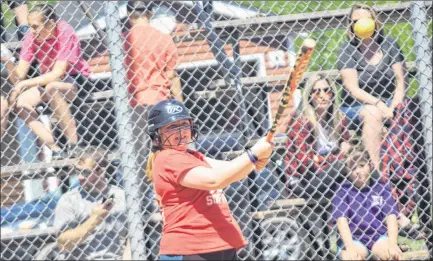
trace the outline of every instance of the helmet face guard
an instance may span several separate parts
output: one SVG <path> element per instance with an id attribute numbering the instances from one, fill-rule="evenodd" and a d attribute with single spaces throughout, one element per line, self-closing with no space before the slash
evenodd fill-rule
<path id="1" fill-rule="evenodd" d="M 160 129 L 156 129 L 156 136 L 154 142 L 157 147 L 161 147 L 164 146 L 166 147 L 183 145 L 192 143 L 196 141 L 198 136 L 197 128 L 193 121 L 194 120 L 189 120 L 190 124 L 187 126 L 182 126 L 171 129 L 161 133 Z M 188 141 L 182 141 L 185 139 L 182 137 L 183 131 L 187 131 L 185 130 L 190 130 L 191 132 L 191 139 Z M 178 143 L 176 144 L 171 144 L 170 139 L 170 138 L 175 135 L 179 135 L 180 138 Z M 169 131 L 172 134 L 168 134 Z"/>
<path id="2" fill-rule="evenodd" d="M 176 146 L 184 144 L 188 144 L 193 142 L 197 140 L 198 133 L 192 117 L 190 115 L 189 111 L 184 104 L 176 100 L 173 99 L 169 100 L 165 100 L 158 103 L 151 108 L 149 112 L 148 121 L 149 125 L 148 130 L 149 135 L 153 143 L 153 146 L 152 150 L 161 148 L 162 145 L 167 146 Z M 160 133 L 159 130 L 163 127 L 173 123 L 182 120 L 189 120 L 191 124 L 187 127 L 191 129 L 191 141 L 185 142 L 187 143 L 182 143 L 182 138 L 178 144 L 165 144 L 171 136 L 176 134 L 181 135 L 183 130 L 185 130 L 186 126 L 182 126 L 177 129 L 179 132 L 176 132 L 167 137 L 164 137 L 164 133 Z M 164 141 L 161 139 L 164 138 Z"/>

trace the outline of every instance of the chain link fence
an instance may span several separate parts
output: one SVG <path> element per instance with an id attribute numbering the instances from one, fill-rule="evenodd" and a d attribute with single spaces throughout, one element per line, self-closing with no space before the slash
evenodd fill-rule
<path id="1" fill-rule="evenodd" d="M 150 148 L 150 140 L 147 135 L 146 110 L 154 101 L 172 97 L 183 101 L 194 117 L 199 130 L 199 138 L 192 146 L 210 158 L 230 161 L 266 134 L 274 118 L 284 84 L 295 64 L 296 54 L 305 38 L 315 38 L 317 46 L 304 78 L 292 97 L 277 131 L 275 150 L 267 167 L 261 172 L 254 171 L 245 179 L 226 188 L 224 192 L 234 217 L 249 244 L 237 252 L 240 259 L 292 260 L 340 258 L 341 242 L 335 219 L 341 217 L 360 219 L 351 232 L 370 248 L 375 243 L 374 236 L 386 233 L 381 225 L 364 224 L 385 213 L 383 199 L 395 206 L 399 227 L 398 244 L 407 259 L 429 259 L 433 256 L 432 217 L 432 4 L 420 1 L 382 1 L 351 9 L 356 3 L 349 1 L 157 1 L 150 7 L 151 15 L 141 10 L 130 13 L 125 2 L 41 1 L 2 1 L 1 90 L 2 137 L 1 142 L 1 259 L 138 259 L 157 260 L 163 223 L 152 186 L 145 177 L 145 164 Z M 345 205 L 351 199 L 343 192 L 351 186 L 351 174 L 345 168 L 354 148 L 362 148 L 379 170 L 371 176 L 384 184 L 377 198 L 368 203 Z M 376 18 L 374 40 L 369 45 L 353 36 L 355 22 L 364 16 Z M 96 226 L 89 225 L 96 213 L 106 215 L 100 202 L 110 209 L 107 218 Z M 376 195 L 363 191 L 361 195 Z"/>

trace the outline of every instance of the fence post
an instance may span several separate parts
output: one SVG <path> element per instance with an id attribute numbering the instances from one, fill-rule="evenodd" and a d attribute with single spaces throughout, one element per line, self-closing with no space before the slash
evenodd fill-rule
<path id="1" fill-rule="evenodd" d="M 124 66 L 125 55 L 123 49 L 123 42 L 121 36 L 121 26 L 119 16 L 118 2 L 114 1 L 107 1 L 105 4 L 107 14 L 106 17 L 108 44 L 110 55 L 110 63 L 112 75 L 112 83 L 114 100 L 115 104 L 116 120 L 120 145 L 121 166 L 123 170 L 129 229 L 129 236 L 131 247 L 132 258 L 135 260 L 145 260 L 146 243 L 144 237 L 144 228 L 141 213 L 141 198 L 139 194 L 139 182 L 136 182 L 140 169 L 137 165 L 133 142 L 131 115 L 131 111 L 129 107 L 128 98 L 126 76 L 126 70 Z"/>
<path id="2" fill-rule="evenodd" d="M 432 151 L 433 147 L 432 142 L 432 98 L 432 69 L 431 50 L 429 46 L 429 39 L 427 25 L 425 2 L 423 1 L 413 1 L 411 4 L 411 17 L 410 21 L 412 26 L 416 59 L 416 64 L 418 69 L 417 78 L 420 90 L 420 105 L 422 113 L 422 118 L 424 130 L 426 157 L 426 164 L 429 180 L 428 184 L 430 187 L 430 199 L 433 198 L 433 187 L 431 174 L 432 172 Z M 424 209 L 424 215 L 431 215 L 431 205 L 429 209 Z M 432 245 L 430 240 L 430 254 L 432 254 Z M 432 233 L 429 240 L 433 239 Z M 430 227 L 432 227 L 431 220 L 430 221 Z"/>
<path id="3" fill-rule="evenodd" d="M 427 154 L 427 163 L 428 173 L 432 173 L 432 163 L 431 165 L 433 144 L 432 143 L 432 105 L 431 103 L 433 98 L 432 93 L 432 77 L 431 50 L 429 46 L 429 40 L 426 16 L 426 11 L 423 7 L 426 3 L 423 1 L 414 1 L 411 5 L 411 10 L 412 16 L 411 21 L 414 38 L 414 46 L 416 57 L 416 64 L 418 69 L 417 78 L 419 82 L 422 114 L 426 141 L 425 146 Z"/>

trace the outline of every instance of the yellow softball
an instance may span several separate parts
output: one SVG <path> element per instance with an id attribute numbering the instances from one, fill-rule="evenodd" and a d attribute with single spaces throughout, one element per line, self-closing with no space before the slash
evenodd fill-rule
<path id="1" fill-rule="evenodd" d="M 368 38 L 372 36 L 374 32 L 375 28 L 375 23 L 373 19 L 371 18 L 361 18 L 355 23 L 354 27 L 354 31 L 357 37 L 361 38 L 362 39 Z"/>

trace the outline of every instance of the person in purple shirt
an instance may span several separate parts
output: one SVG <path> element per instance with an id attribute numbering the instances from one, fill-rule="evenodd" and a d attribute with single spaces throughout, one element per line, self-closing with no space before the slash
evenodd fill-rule
<path id="1" fill-rule="evenodd" d="M 376 256 L 382 260 L 400 260 L 402 255 L 401 251 L 397 244 L 398 230 L 397 218 L 398 214 L 397 204 L 393 198 L 388 185 L 383 183 L 379 180 L 379 176 L 374 169 L 367 152 L 360 147 L 347 156 L 346 163 L 348 174 L 348 181 L 343 183 L 337 191 L 332 201 L 332 219 L 336 222 L 340 237 L 338 244 L 339 246 L 337 255 L 343 260 L 365 260 L 368 256 L 370 251 Z"/>

